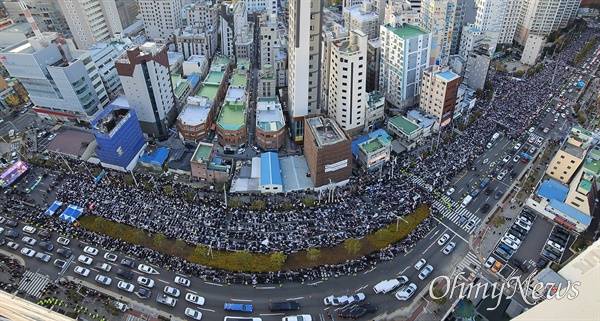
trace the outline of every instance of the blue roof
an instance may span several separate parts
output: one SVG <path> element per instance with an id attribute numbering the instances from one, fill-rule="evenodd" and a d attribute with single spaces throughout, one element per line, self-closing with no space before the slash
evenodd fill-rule
<path id="1" fill-rule="evenodd" d="M 277 152 L 272 152 L 261 153 L 261 164 L 260 181 L 260 185 L 283 185 L 281 174 L 281 170 Z"/>
<path id="2" fill-rule="evenodd" d="M 351 144 L 351 151 L 354 156 L 354 157 L 358 157 L 359 145 L 364 142 L 368 141 L 371 138 L 367 135 L 361 135 L 363 136 L 359 136 L 354 139 Z"/>
<path id="3" fill-rule="evenodd" d="M 78 218 L 82 215 L 84 209 L 78 206 L 71 204 L 62 212 L 62 214 L 58 217 L 62 220 L 67 222 L 72 223 Z"/>
<path id="4" fill-rule="evenodd" d="M 449 70 L 445 70 L 447 71 L 439 72 L 436 74 L 446 81 L 451 81 L 458 78 L 459 76 L 455 73 Z"/>
<path id="5" fill-rule="evenodd" d="M 590 225 L 592 218 L 588 215 L 565 203 L 558 201 L 554 199 L 551 199 L 549 205 L 558 210 L 567 216 L 580 223 L 586 226 Z"/>
<path id="6" fill-rule="evenodd" d="M 547 179 L 541 183 L 538 189 L 537 195 L 548 199 L 552 199 L 556 200 L 560 202 L 564 202 L 566 200 L 569 189 L 567 186 L 558 181 L 554 179 Z"/>
<path id="7" fill-rule="evenodd" d="M 187 80 L 191 87 L 191 88 L 195 88 L 199 83 L 200 81 L 200 77 L 198 74 L 192 73 L 194 74 L 189 75 L 186 80 Z"/>
<path id="8" fill-rule="evenodd" d="M 373 138 L 380 137 L 384 139 L 391 144 L 392 138 L 385 129 L 378 129 L 374 131 L 370 133 L 369 134 L 369 138 Z"/>
<path id="9" fill-rule="evenodd" d="M 55 214 L 59 209 L 62 205 L 63 203 L 59 201 L 55 200 L 49 207 L 45 212 L 46 215 L 51 216 Z"/>
<path id="10" fill-rule="evenodd" d="M 167 159 L 169 154 L 169 149 L 166 147 L 160 147 L 150 153 L 146 153 L 139 158 L 140 162 L 150 165 L 155 166 L 159 166 L 157 167 L 163 166 Z"/>

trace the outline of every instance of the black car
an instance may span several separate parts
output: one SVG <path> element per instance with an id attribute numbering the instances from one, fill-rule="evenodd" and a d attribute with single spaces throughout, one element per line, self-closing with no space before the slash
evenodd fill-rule
<path id="1" fill-rule="evenodd" d="M 284 301 L 282 302 L 274 302 L 269 305 L 269 310 L 272 312 L 280 312 L 291 311 L 295 311 L 300 309 L 300 304 L 295 301 Z"/>
<path id="2" fill-rule="evenodd" d="M 502 197 L 503 193 L 504 192 L 498 191 L 497 191 L 494 196 L 494 199 L 497 200 L 498 200 Z"/>
<path id="3" fill-rule="evenodd" d="M 57 254 L 64 258 L 68 258 L 71 257 L 72 253 L 72 251 L 68 248 L 66 248 L 62 247 L 64 248 L 60 248 L 57 250 Z"/>
<path id="4" fill-rule="evenodd" d="M 66 263 L 64 260 L 56 259 L 53 263 L 53 265 L 61 269 L 63 268 Z"/>
<path id="5" fill-rule="evenodd" d="M 568 240 L 568 236 L 566 236 L 562 234 L 557 233 L 553 233 L 551 234 L 550 235 L 550 236 L 561 240 L 562 241 L 566 243 Z"/>
<path id="6" fill-rule="evenodd" d="M 39 231 L 38 234 L 42 240 L 49 240 L 51 236 L 51 233 L 47 230 L 43 230 L 43 229 Z"/>
<path id="7" fill-rule="evenodd" d="M 543 249 L 542 251 L 542 255 L 547 258 L 553 261 L 558 261 L 560 257 L 551 252 L 546 250 L 547 249 Z"/>
<path id="8" fill-rule="evenodd" d="M 6 240 L 4 238 L 0 237 L 0 246 L 3 246 L 6 242 Z"/>
<path id="9" fill-rule="evenodd" d="M 119 269 L 118 269 L 116 273 L 119 276 L 127 280 L 132 280 L 134 276 L 133 272 L 129 270 Z"/>
<path id="10" fill-rule="evenodd" d="M 562 253 L 553 247 L 548 245 L 547 245 L 543 248 L 546 250 L 554 254 L 555 254 L 559 259 L 562 254 Z"/>
<path id="11" fill-rule="evenodd" d="M 54 247 L 53 243 L 47 241 L 43 241 L 39 243 L 38 242 L 39 247 L 46 251 L 51 252 L 54 248 Z"/>
<path id="12" fill-rule="evenodd" d="M 492 189 L 488 187 L 489 188 L 486 188 L 484 192 L 486 196 L 487 194 L 487 196 L 492 195 L 490 194 L 494 191 Z"/>
<path id="13" fill-rule="evenodd" d="M 508 232 L 521 240 L 523 240 L 525 238 L 525 234 L 524 234 L 520 231 L 516 229 L 512 228 L 508 230 Z"/>
<path id="14" fill-rule="evenodd" d="M 548 262 L 549 261 L 542 257 L 540 257 L 536 262 L 536 268 L 541 269 L 545 268 L 547 266 Z"/>
<path id="15" fill-rule="evenodd" d="M 6 237 L 13 239 L 15 239 L 19 238 L 20 234 L 19 230 L 9 229 L 5 234 Z"/>
<path id="16" fill-rule="evenodd" d="M 371 304 L 366 303 L 364 304 L 350 306 L 341 310 L 337 313 L 340 318 L 345 318 L 358 319 L 369 313 L 374 313 L 377 311 L 377 307 Z"/>
<path id="17" fill-rule="evenodd" d="M 535 220 L 535 214 L 533 214 L 530 212 L 526 210 L 525 210 L 521 212 L 521 215 L 525 217 L 532 222 Z"/>
<path id="18" fill-rule="evenodd" d="M 122 265 L 131 268 L 135 268 L 136 265 L 134 261 L 129 259 L 122 259 L 120 263 Z"/>
<path id="19" fill-rule="evenodd" d="M 526 235 L 528 231 L 519 226 L 515 224 L 513 224 L 511 228 L 512 229 L 518 230 L 521 234 Z"/>
<path id="20" fill-rule="evenodd" d="M 566 244 L 566 240 L 564 240 L 560 238 L 555 235 L 550 235 L 548 239 L 564 247 Z"/>
<path id="21" fill-rule="evenodd" d="M 481 209 L 481 210 L 483 213 L 487 213 L 490 209 L 491 206 L 490 205 L 486 203 L 486 204 L 483 205 Z"/>
<path id="22" fill-rule="evenodd" d="M 150 298 L 152 293 L 150 289 L 143 287 L 138 287 L 138 290 L 135 292 L 136 296 L 141 297 L 139 298 L 145 299 Z"/>
<path id="23" fill-rule="evenodd" d="M 18 226 L 18 222 L 11 220 L 7 220 L 5 224 L 6 226 L 11 227 L 13 228 Z"/>

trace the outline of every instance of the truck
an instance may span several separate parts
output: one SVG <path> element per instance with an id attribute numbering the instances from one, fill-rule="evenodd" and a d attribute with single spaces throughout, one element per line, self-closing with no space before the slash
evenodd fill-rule
<path id="1" fill-rule="evenodd" d="M 473 197 L 471 195 L 467 195 L 463 200 L 461 206 L 464 207 L 468 206 L 468 204 L 472 201 Z"/>
<path id="2" fill-rule="evenodd" d="M 499 137 L 500 137 L 500 133 L 499 132 L 495 132 L 492 137 L 488 143 L 487 146 L 488 149 L 491 149 L 494 144 Z"/>

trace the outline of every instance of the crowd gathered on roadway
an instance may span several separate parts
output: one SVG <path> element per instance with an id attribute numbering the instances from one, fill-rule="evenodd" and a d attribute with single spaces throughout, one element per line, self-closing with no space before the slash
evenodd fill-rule
<path id="1" fill-rule="evenodd" d="M 489 77 L 495 92 L 494 98 L 478 103 L 479 116 L 465 129 L 447 142 L 438 145 L 426 156 L 406 153 L 385 165 L 379 172 L 353 177 L 347 186 L 336 188 L 333 201 L 326 201 L 328 195 L 309 194 L 320 200 L 316 206 L 306 206 L 303 201 L 309 192 L 287 194 L 285 200 L 292 208 L 283 210 L 280 205 L 266 198 L 266 208 L 253 211 L 247 204 L 233 209 L 226 206 L 222 192 L 199 192 L 189 186 L 174 182 L 168 177 L 141 172 L 135 174 L 137 180 L 153 187 L 151 191 L 125 183 L 125 173 L 110 171 L 97 183 L 90 177 L 87 165 L 71 159 L 71 171 L 54 171 L 58 175 L 54 189 L 58 201 L 83 207 L 86 215 L 94 215 L 156 233 L 162 233 L 169 238 L 180 239 L 192 244 L 205 244 L 216 250 L 241 250 L 263 253 L 279 251 L 287 254 L 314 247 L 331 247 L 351 238 L 360 238 L 392 223 L 415 210 L 421 204 L 431 204 L 434 197 L 430 190 L 439 188 L 473 163 L 483 152 L 490 136 L 499 131 L 512 138 L 516 138 L 534 123 L 548 97 L 570 74 L 563 69 L 571 64 L 575 54 L 597 30 L 588 29 L 577 36 L 551 60 L 546 60 L 543 70 L 519 80 L 507 74 L 491 72 Z M 287 280 L 303 282 L 309 280 L 353 273 L 370 268 L 380 261 L 390 260 L 399 253 L 405 252 L 437 224 L 433 218 L 426 218 L 405 240 L 370 255 L 338 265 L 322 266 L 305 270 L 258 274 L 236 274 L 212 269 L 188 262 L 183 258 L 168 256 L 153 250 L 85 230 L 42 214 L 45 209 L 38 205 L 23 205 L 23 195 L 14 194 L 2 195 L 16 218 L 42 225 L 56 233 L 87 241 L 113 251 L 122 252 L 154 264 L 200 277 L 207 281 L 249 284 L 281 282 Z M 420 177 L 425 183 L 416 183 L 409 175 Z M 173 193 L 165 194 L 165 186 L 172 186 Z M 192 200 L 187 197 L 191 193 L 196 196 Z M 257 196 L 245 195 L 249 200 Z"/>

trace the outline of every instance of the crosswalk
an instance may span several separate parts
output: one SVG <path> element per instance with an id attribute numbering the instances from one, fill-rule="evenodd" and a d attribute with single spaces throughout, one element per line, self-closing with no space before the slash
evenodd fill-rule
<path id="1" fill-rule="evenodd" d="M 49 277 L 46 275 L 44 275 L 27 270 L 24 274 L 19 284 L 18 289 L 20 292 L 24 292 L 36 298 L 40 298 L 44 289 L 49 282 Z"/>
<path id="2" fill-rule="evenodd" d="M 476 274 L 478 273 L 481 266 L 481 263 L 476 255 L 472 251 L 468 251 L 465 257 L 457 264 L 453 273 L 453 277 L 461 272 L 465 272 L 467 275 L 471 273 Z"/>
<path id="3" fill-rule="evenodd" d="M 444 194 L 441 194 L 434 200 L 433 205 L 443 216 L 445 218 L 470 234 L 474 231 L 481 221 L 481 219 L 467 209 L 461 206 L 456 202 Z M 411 181 L 427 190 L 432 191 L 432 186 L 428 184 L 420 177 L 414 175 L 410 175 Z"/>

